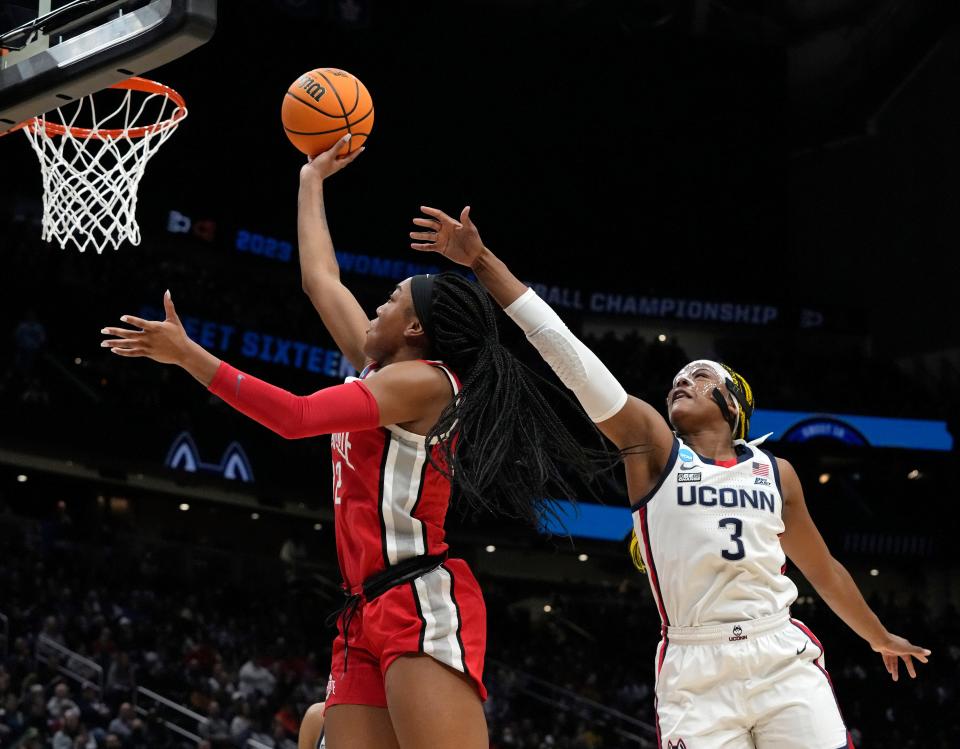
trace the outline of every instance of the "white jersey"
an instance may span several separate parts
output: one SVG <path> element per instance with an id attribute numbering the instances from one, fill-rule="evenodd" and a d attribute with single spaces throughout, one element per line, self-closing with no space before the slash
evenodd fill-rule
<path id="1" fill-rule="evenodd" d="M 756 619 L 784 611 L 798 596 L 795 584 L 783 574 L 785 557 L 778 537 L 785 529 L 782 518 L 783 502 L 777 459 L 754 444 L 737 443 L 738 463 L 726 468 L 696 454 L 677 437 L 662 475 L 651 493 L 632 506 L 635 529 L 650 582 L 664 626 L 685 627 L 721 624 Z"/>

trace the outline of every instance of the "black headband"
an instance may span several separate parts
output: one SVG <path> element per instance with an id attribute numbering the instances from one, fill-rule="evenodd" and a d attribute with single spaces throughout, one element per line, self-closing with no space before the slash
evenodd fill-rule
<path id="1" fill-rule="evenodd" d="M 729 392 L 739 404 L 740 408 L 740 416 L 741 422 L 747 425 L 753 412 L 753 406 L 750 405 L 742 388 L 730 378 L 726 378 L 724 382 Z M 728 405 L 719 388 L 715 387 L 712 392 L 712 396 L 719 407 L 724 418 L 729 424 L 733 431 L 737 425 L 736 417 L 730 414 Z"/>
<path id="2" fill-rule="evenodd" d="M 410 289 L 415 312 L 427 336 L 431 342 L 435 340 L 432 319 L 433 292 L 436 275 L 423 274 L 411 277 Z"/>

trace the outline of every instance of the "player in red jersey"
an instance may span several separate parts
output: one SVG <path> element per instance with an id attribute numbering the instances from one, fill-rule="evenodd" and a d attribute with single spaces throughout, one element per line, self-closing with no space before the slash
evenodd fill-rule
<path id="1" fill-rule="evenodd" d="M 448 559 L 443 527 L 453 480 L 463 498 L 474 505 L 537 521 L 547 489 L 571 493 L 559 466 L 590 476 L 594 466 L 590 452 L 581 447 L 539 392 L 529 371 L 499 342 L 494 306 L 484 290 L 456 274 L 412 277 L 397 285 L 371 321 L 341 281 L 324 212 L 323 181 L 357 156 L 335 160 L 342 142 L 304 167 L 301 173 L 299 231 L 303 286 L 337 344 L 362 375 L 302 398 L 236 370 L 188 339 L 167 291 L 164 322 L 121 317 L 136 328 L 104 328 L 106 346 L 117 355 L 177 364 L 235 408 L 287 438 L 332 434 L 337 549 L 348 600 L 339 618 L 325 710 L 325 739 L 329 749 L 375 748 L 432 749 L 486 749 L 488 741 L 482 705 L 486 692 L 481 680 L 485 646 L 485 610 L 480 588 L 463 559 Z"/>

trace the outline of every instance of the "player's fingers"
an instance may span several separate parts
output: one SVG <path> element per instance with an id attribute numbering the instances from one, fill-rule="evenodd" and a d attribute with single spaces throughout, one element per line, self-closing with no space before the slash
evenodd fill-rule
<path id="1" fill-rule="evenodd" d="M 456 221 L 442 211 L 428 206 L 421 206 L 421 211 L 426 214 L 442 222 L 448 222 L 455 225 L 459 225 L 459 222 Z"/>
<path id="2" fill-rule="evenodd" d="M 158 322 L 145 320 L 131 315 L 124 315 L 119 319 L 123 322 L 137 327 L 143 330 L 151 330 L 156 328 L 162 323 Z"/>
<path id="3" fill-rule="evenodd" d="M 410 232 L 409 235 L 411 239 L 433 242 L 437 241 L 437 232 Z"/>
<path id="4" fill-rule="evenodd" d="M 353 162 L 363 151 L 365 147 L 353 151 L 352 153 L 337 158 L 337 164 L 338 168 L 342 168 Z"/>
<path id="5" fill-rule="evenodd" d="M 916 679 L 916 673 L 915 666 L 913 662 L 913 658 L 909 655 L 905 655 L 900 657 L 902 658 L 906 667 L 907 672 L 912 679 Z"/>
<path id="6" fill-rule="evenodd" d="M 473 226 L 473 223 L 469 216 L 471 208 L 469 205 L 465 206 L 461 213 L 460 217 L 460 221 L 462 225 L 467 226 Z"/>
<path id="7" fill-rule="evenodd" d="M 101 341 L 101 347 L 108 348 L 128 348 L 140 346 L 140 343 L 127 339 L 108 339 Z"/>
<path id="8" fill-rule="evenodd" d="M 344 147 L 348 144 L 352 137 L 352 133 L 348 133 L 343 136 L 329 149 L 323 155 L 331 154 L 334 159 Z"/>
<path id="9" fill-rule="evenodd" d="M 897 662 L 897 657 L 884 654 L 882 657 L 886 671 L 893 677 L 894 673 L 895 666 Z"/>
<path id="10" fill-rule="evenodd" d="M 418 251 L 436 251 L 437 247 L 434 243 L 411 243 L 411 248 Z"/>
<path id="11" fill-rule="evenodd" d="M 178 321 L 179 319 L 175 309 L 174 303 L 172 301 L 172 296 L 169 290 L 166 290 L 164 294 L 164 307 L 167 319 L 170 320 Z"/>
<path id="12" fill-rule="evenodd" d="M 413 223 L 418 226 L 429 228 L 435 231 L 439 231 L 441 227 L 440 222 L 432 219 L 426 219 L 418 217 L 413 218 Z"/>
<path id="13" fill-rule="evenodd" d="M 134 330 L 122 328 L 106 327 L 101 329 L 101 334 L 117 337 L 119 338 L 132 339 L 143 336 L 144 332 L 140 330 Z"/>
<path id="14" fill-rule="evenodd" d="M 126 357 L 137 357 L 145 355 L 145 352 L 139 348 L 111 348 L 110 351 L 115 354 Z"/>

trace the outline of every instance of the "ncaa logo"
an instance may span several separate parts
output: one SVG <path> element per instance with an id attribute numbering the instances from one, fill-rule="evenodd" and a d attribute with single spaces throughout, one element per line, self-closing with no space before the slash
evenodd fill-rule
<path id="1" fill-rule="evenodd" d="M 684 447 L 679 450 L 678 455 L 681 462 L 681 469 L 686 471 L 694 467 L 696 460 L 695 454 L 689 449 Z"/>

